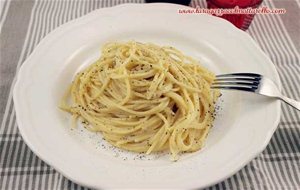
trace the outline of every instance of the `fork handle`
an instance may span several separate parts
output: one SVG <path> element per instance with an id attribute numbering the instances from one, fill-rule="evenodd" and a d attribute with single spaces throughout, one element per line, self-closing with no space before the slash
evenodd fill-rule
<path id="1" fill-rule="evenodd" d="M 286 97 L 284 96 L 282 96 L 279 98 L 291 106 L 295 108 L 299 111 L 300 111 L 300 102 Z"/>

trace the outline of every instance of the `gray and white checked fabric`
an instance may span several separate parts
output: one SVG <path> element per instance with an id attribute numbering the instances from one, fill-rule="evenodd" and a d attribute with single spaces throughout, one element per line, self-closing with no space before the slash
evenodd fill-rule
<path id="1" fill-rule="evenodd" d="M 1 120 L 0 135 L 0 189 L 6 190 L 17 189 L 86 189 L 68 180 L 38 158 L 24 143 L 18 132 L 12 95 L 12 89 L 16 74 L 20 66 L 43 37 L 55 28 L 68 21 L 79 17 L 99 8 L 112 6 L 122 3 L 143 3 L 143 0 L 78 0 L 72 1 L 46 0 L 42 1 L 22 0 L 0 0 L 1 4 L 0 11 L 0 62 L 0 116 Z M 208 189 L 300 189 L 300 113 L 283 104 L 280 124 L 267 148 L 257 157 L 235 175 Z M 252 36 L 264 51 L 272 59 L 278 70 L 282 81 L 284 95 L 300 100 L 300 56 L 299 52 L 300 46 L 300 0 L 292 0 L 278 1 L 272 0 L 265 0 L 263 5 L 273 8 L 286 8 L 287 12 L 285 15 L 257 15 L 254 21 L 247 32 Z M 190 5 L 205 7 L 205 1 L 197 0 Z"/>

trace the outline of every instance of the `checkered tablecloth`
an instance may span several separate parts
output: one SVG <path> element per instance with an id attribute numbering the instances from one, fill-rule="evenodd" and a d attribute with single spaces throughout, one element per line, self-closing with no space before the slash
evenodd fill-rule
<path id="1" fill-rule="evenodd" d="M 76 0 L 72 1 L 46 0 L 41 1 L 23 0 L 0 0 L 1 4 L 0 11 L 0 106 L 0 189 L 6 190 L 15 189 L 36 189 L 40 190 L 49 189 L 86 189 L 71 182 L 41 160 L 31 151 L 23 141 L 17 128 L 12 92 L 16 74 L 20 66 L 33 50 L 38 43 L 51 31 L 62 24 L 86 14 L 96 9 L 113 6 L 122 3 L 143 3 L 143 0 Z M 300 113 L 286 105 L 282 103 L 282 114 L 280 123 L 267 148 L 246 166 L 233 176 L 220 183 L 209 188 L 210 189 L 300 189 Z M 264 51 L 272 59 L 278 70 L 283 86 L 283 93 L 292 98 L 300 100 L 300 0 L 276 0 L 268 1 L 264 0 L 263 5 L 272 8 L 285 8 L 288 12 L 283 15 L 256 15 L 255 19 L 247 32 L 251 35 Z M 192 6 L 206 7 L 206 2 L 200 0 L 191 2 Z"/>

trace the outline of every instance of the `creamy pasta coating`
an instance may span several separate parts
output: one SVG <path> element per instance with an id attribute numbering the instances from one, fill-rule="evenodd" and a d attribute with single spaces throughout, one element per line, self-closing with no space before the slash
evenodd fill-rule
<path id="1" fill-rule="evenodd" d="M 131 41 L 123 43 L 106 43 L 102 49 L 101 56 L 96 62 L 77 74 L 60 104 L 61 109 L 70 113 L 74 120 L 74 125 L 79 118 L 85 123 L 88 130 L 102 133 L 105 139 L 114 146 L 131 151 L 150 153 L 158 151 L 167 150 L 171 152 L 172 160 L 177 160 L 180 152 L 193 152 L 202 148 L 214 119 L 214 111 L 215 103 L 219 95 L 219 91 L 210 88 L 215 76 L 214 74 L 199 64 L 196 60 L 169 46 L 160 46 L 150 43 L 143 43 Z"/>

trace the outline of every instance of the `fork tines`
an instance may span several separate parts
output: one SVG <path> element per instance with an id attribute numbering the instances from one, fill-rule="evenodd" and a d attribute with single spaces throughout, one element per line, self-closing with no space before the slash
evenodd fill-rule
<path id="1" fill-rule="evenodd" d="M 211 87 L 211 88 L 222 89 L 238 90 L 249 91 L 253 92 L 258 88 L 260 81 L 262 77 L 261 75 L 254 73 L 230 73 L 232 74 L 227 74 L 217 75 Z"/>

